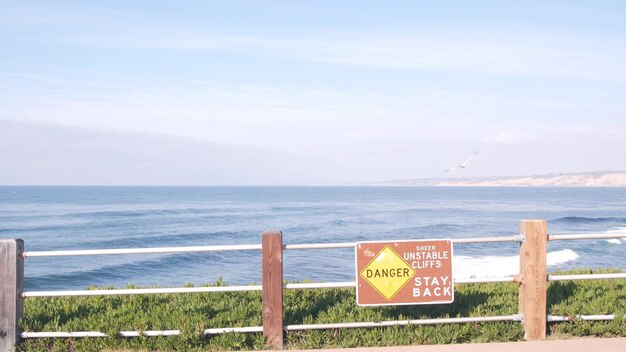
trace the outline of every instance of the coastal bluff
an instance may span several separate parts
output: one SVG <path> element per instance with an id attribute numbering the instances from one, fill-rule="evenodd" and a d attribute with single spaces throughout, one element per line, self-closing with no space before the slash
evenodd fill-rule
<path id="1" fill-rule="evenodd" d="M 459 178 L 443 178 L 411 179 L 384 181 L 367 183 L 366 186 L 453 186 L 476 187 L 496 187 L 500 186 L 507 187 L 519 186 L 540 187 L 626 187 L 626 171 L 601 171 L 599 172 L 573 173 L 560 173 L 540 175 L 520 176 L 469 177 Z"/>

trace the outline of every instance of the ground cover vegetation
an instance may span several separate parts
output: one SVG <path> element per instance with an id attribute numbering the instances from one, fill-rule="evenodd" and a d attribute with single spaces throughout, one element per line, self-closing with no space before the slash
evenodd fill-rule
<path id="1" fill-rule="evenodd" d="M 26 300 L 24 317 L 20 327 L 26 331 L 102 331 L 112 337 L 104 338 L 57 338 L 27 339 L 18 349 L 26 351 L 188 351 L 264 349 L 262 333 L 231 333 L 202 337 L 204 328 L 261 326 L 261 292 L 250 292 L 174 294 L 96 297 L 36 298 Z M 518 285 L 511 283 L 456 285 L 454 303 L 445 305 L 358 307 L 355 302 L 355 291 L 351 289 L 328 289 L 284 290 L 284 324 L 299 324 L 460 317 L 488 316 L 516 314 L 518 310 Z M 518 322 L 495 322 L 371 328 L 286 332 L 286 348 L 319 348 L 518 341 L 523 339 L 522 325 Z M 574 316 L 581 314 L 616 314 L 618 319 L 607 322 L 587 322 L 575 319 L 570 322 L 549 324 L 549 334 L 553 337 L 584 336 L 626 336 L 626 325 L 622 317 L 626 314 L 626 279 L 612 280 L 556 282 L 548 286 L 548 314 Z M 116 336 L 119 331 L 171 330 L 178 329 L 182 331 L 181 336 L 124 338 Z M 570 273 L 591 273 L 591 270 L 578 270 Z M 211 285 L 225 285 L 219 281 Z"/>

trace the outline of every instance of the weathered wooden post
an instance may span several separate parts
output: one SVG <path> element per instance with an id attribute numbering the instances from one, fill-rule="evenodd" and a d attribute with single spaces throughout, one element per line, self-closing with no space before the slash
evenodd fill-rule
<path id="1" fill-rule="evenodd" d="M 545 220 L 521 220 L 520 233 L 525 238 L 520 248 L 520 275 L 523 279 L 519 289 L 519 310 L 522 315 L 523 313 L 524 335 L 525 340 L 541 340 L 546 338 L 547 324 L 547 266 L 546 262 L 547 258 L 547 224 Z"/>
<path id="2" fill-rule="evenodd" d="M 19 294 L 23 291 L 24 273 L 23 259 L 20 254 L 24 251 L 24 244 L 22 239 L 0 239 L 0 352 L 13 351 L 16 343 L 20 342 L 21 338 L 21 333 L 18 325 L 23 313 L 23 301 Z"/>
<path id="3" fill-rule="evenodd" d="M 283 327 L 283 255 L 282 232 L 278 231 L 268 231 L 263 233 L 262 238 L 262 294 L 263 334 L 266 345 L 270 346 L 276 349 L 283 349 L 284 334 Z"/>

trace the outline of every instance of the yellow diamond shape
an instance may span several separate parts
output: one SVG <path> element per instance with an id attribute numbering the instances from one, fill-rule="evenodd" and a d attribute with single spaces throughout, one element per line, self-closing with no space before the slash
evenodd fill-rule
<path id="1" fill-rule="evenodd" d="M 411 278 L 415 274 L 415 270 L 410 266 L 387 244 L 363 270 L 360 275 L 386 299 L 391 300 L 398 292 Z"/>

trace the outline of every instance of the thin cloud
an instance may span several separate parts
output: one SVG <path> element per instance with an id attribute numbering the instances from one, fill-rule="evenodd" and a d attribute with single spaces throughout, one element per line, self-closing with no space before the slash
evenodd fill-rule
<path id="1" fill-rule="evenodd" d="M 88 11 L 77 9 L 59 11 L 52 9 L 31 9 L 10 10 L 2 18 L 0 30 L 10 30 L 16 37 L 34 41 L 56 42 L 57 44 L 141 50 L 204 51 L 218 51 L 253 57 L 258 56 L 314 62 L 335 65 L 393 70 L 444 71 L 459 73 L 596 79 L 616 81 L 626 78 L 625 71 L 626 54 L 619 38 L 613 40 L 574 33 L 556 32 L 548 28 L 539 28 L 529 32 L 522 32 L 497 24 L 466 28 L 459 27 L 456 32 L 439 28 L 410 28 L 388 33 L 308 28 L 294 28 L 294 33 L 279 36 L 259 30 L 209 29 L 203 24 L 185 22 L 130 12 L 101 9 Z M 41 38 L 40 29 L 54 34 L 49 37 Z"/>
<path id="2" fill-rule="evenodd" d="M 318 53 L 318 60 L 337 64 L 400 70 L 430 70 L 488 74 L 523 75 L 531 75 L 566 78 L 589 78 L 615 80 L 615 75 L 623 77 L 626 54 L 617 43 L 597 44 L 589 38 L 573 41 L 569 38 L 551 35 L 528 35 L 524 36 L 511 32 L 495 36 L 485 32 L 472 31 L 464 34 L 437 33 L 436 28 L 434 34 L 412 33 L 395 34 L 383 37 L 373 37 L 363 36 L 344 41 L 331 41 L 332 47 L 313 47 Z"/>
<path id="3" fill-rule="evenodd" d="M 508 131 L 501 131 L 495 134 L 487 136 L 484 140 L 485 143 L 498 144 L 508 144 L 513 145 L 517 144 L 530 143 L 538 140 L 539 136 L 528 133 Z"/>

